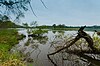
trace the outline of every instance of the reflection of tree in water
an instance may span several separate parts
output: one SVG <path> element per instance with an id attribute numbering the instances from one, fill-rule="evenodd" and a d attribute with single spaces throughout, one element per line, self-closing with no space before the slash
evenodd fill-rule
<path id="1" fill-rule="evenodd" d="M 63 31 L 58 31 L 60 32 L 56 31 L 58 33 L 54 34 L 54 35 L 51 41 L 50 42 L 51 45 L 50 47 L 54 46 L 52 47 L 61 47 L 62 46 L 65 41 L 66 37 L 67 38 L 66 34 L 65 36 Z M 60 45 L 61 45 L 61 46 L 60 46 Z"/>
<path id="2" fill-rule="evenodd" d="M 55 34 L 57 31 L 51 31 Z"/>
<path id="3" fill-rule="evenodd" d="M 40 30 L 34 30 L 33 32 L 34 36 L 32 36 L 33 40 L 37 40 L 40 44 L 46 44 L 47 40 L 48 42 L 48 37 L 46 35 L 44 36 L 45 33 L 49 33 L 48 32 L 47 30 L 43 30 L 39 29 Z"/>
<path id="4" fill-rule="evenodd" d="M 76 66 L 74 65 L 78 66 L 76 65 L 81 66 L 82 66 L 81 62 L 79 61 L 79 57 L 75 55 L 71 54 L 65 52 L 65 51 L 66 50 L 62 51 L 52 56 L 52 60 L 58 65 L 56 66 Z M 55 48 L 54 49 L 54 51 L 56 51 L 64 46 L 64 44 L 66 39 L 67 38 L 62 36 L 64 35 L 59 34 L 58 35 L 54 35 L 56 36 L 52 42 L 51 41 L 51 45 L 49 49 Z M 70 43 L 71 41 L 70 42 L 71 39 L 70 40 L 68 39 L 67 42 Z M 68 38 L 72 38 L 73 37 L 66 37 Z M 84 64 L 83 62 L 83 66 L 86 66 Z"/>
<path id="5" fill-rule="evenodd" d="M 59 30 L 55 31 L 57 30 L 53 30 L 52 33 L 56 34 L 57 32 L 58 36 L 60 34 L 64 35 L 65 31 Z"/>
<path id="6" fill-rule="evenodd" d="M 64 34 L 64 31 L 63 30 L 59 30 L 56 32 Z"/>
<path id="7" fill-rule="evenodd" d="M 40 44 L 46 44 L 46 43 L 48 40 L 47 36 L 42 35 L 38 35 L 38 37 L 29 37 L 29 42 L 28 40 L 29 45 L 26 46 L 28 46 L 27 49 L 31 49 L 27 51 L 26 54 L 27 58 L 26 56 L 26 60 L 29 60 L 29 62 L 35 61 L 32 63 L 37 64 L 39 63 L 36 61 L 39 61 L 39 58 L 41 54 Z"/>
<path id="8" fill-rule="evenodd" d="M 65 52 L 61 52 L 53 56 L 51 56 L 52 60 L 57 64 L 57 66 L 85 66 L 88 65 L 88 63 L 84 62 L 82 60 L 80 60 L 81 58 L 73 54 L 70 54 Z M 55 66 L 56 66 L 56 65 Z"/>
<path id="9" fill-rule="evenodd" d="M 66 50 L 63 50 L 60 52 L 56 54 L 51 57 L 53 61 L 58 65 L 56 66 L 100 66 L 100 60 L 97 60 L 95 59 L 98 58 L 100 59 L 100 58 L 99 54 L 98 56 L 91 54 L 90 55 L 90 56 L 82 54 L 83 53 L 79 54 L 78 51 L 79 53 L 79 49 L 80 51 L 85 49 L 90 48 L 86 46 L 89 46 L 84 44 L 83 46 L 82 43 L 86 43 L 87 44 L 85 40 L 84 39 L 80 39 L 79 41 L 75 43 L 76 44 L 70 47 L 69 48 L 68 50 L 64 49 Z M 53 42 L 52 45 L 54 46 L 52 46 L 55 50 L 56 51 L 63 47 L 63 45 L 59 45 L 61 46 L 57 45 L 58 43 L 57 42 Z M 67 43 L 68 41 L 67 45 L 69 42 L 69 45 L 71 41 L 68 40 Z"/>
<path id="10" fill-rule="evenodd" d="M 28 40 L 27 44 L 25 46 L 27 47 L 25 51 L 25 59 L 23 60 L 26 60 L 28 62 L 33 62 L 34 60 L 34 58 L 31 58 L 32 53 L 36 53 L 35 54 L 36 57 L 34 57 L 38 59 L 39 55 L 41 52 L 41 50 L 39 48 L 39 43 L 35 41 L 34 41 L 32 37 L 29 37 Z"/>
<path id="11" fill-rule="evenodd" d="M 31 40 L 36 40 L 41 44 L 47 44 L 45 43 L 49 40 L 48 39 L 47 35 L 44 35 L 49 32 L 47 30 L 43 30 L 40 29 L 32 31 L 32 34 L 29 34 L 28 37 L 34 38 Z"/>
<path id="12" fill-rule="evenodd" d="M 32 36 L 33 40 L 37 40 L 40 44 L 46 44 L 47 40 L 48 42 L 48 37 L 46 36 L 40 35 L 37 37 L 33 37 Z"/>
<path id="13" fill-rule="evenodd" d="M 100 54 L 99 56 L 100 52 L 100 51 L 99 51 L 94 47 L 92 43 L 93 43 L 92 39 L 91 38 L 88 34 L 83 31 L 84 27 L 82 29 L 81 27 L 78 34 L 73 40 L 73 38 L 69 40 L 66 40 L 66 42 L 64 42 L 65 44 L 58 46 L 60 45 L 56 46 L 58 45 L 54 46 L 50 46 L 53 47 L 55 52 L 51 53 L 47 55 L 49 60 L 55 65 L 53 66 L 100 66 Z M 80 38 L 84 38 L 85 39 L 80 39 Z"/>
<path id="14" fill-rule="evenodd" d="M 38 36 L 28 37 L 28 41 L 27 42 L 25 45 L 25 47 L 27 47 L 25 50 L 25 54 L 26 58 L 24 59 L 28 62 L 31 62 L 36 61 L 34 62 L 38 61 L 40 53 L 41 53 L 40 44 L 46 44 L 47 40 L 48 42 L 48 37 L 43 35 L 44 34 L 39 35 L 41 34 L 36 35 Z M 36 64 L 36 63 L 35 62 L 35 64 Z"/>

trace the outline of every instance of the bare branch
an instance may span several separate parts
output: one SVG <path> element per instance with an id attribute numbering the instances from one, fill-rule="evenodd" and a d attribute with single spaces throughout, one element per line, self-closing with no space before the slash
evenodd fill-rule
<path id="1" fill-rule="evenodd" d="M 33 14 L 37 17 L 30 3 L 29 1 L 29 5 L 31 9 Z"/>
<path id="2" fill-rule="evenodd" d="M 44 4 L 43 0 L 40 0 L 44 7 L 46 8 L 48 7 Z"/>

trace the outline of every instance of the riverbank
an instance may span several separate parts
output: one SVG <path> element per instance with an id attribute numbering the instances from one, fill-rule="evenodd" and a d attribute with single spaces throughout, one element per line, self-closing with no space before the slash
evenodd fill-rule
<path id="1" fill-rule="evenodd" d="M 0 32 L 0 66 L 25 66 L 25 62 L 24 62 L 21 60 L 22 56 L 19 52 L 11 53 L 10 50 L 14 45 L 18 44 L 18 40 L 21 39 L 22 39 L 23 35 L 18 35 L 18 34 L 17 30 L 13 29 L 1 29 Z"/>

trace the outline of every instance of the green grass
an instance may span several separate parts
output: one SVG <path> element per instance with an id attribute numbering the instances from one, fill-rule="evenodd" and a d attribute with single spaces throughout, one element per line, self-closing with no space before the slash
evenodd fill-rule
<path id="1" fill-rule="evenodd" d="M 41 34 L 48 33 L 48 30 L 44 30 L 41 29 L 37 30 L 32 31 L 33 34 Z"/>
<path id="2" fill-rule="evenodd" d="M 2 44 L 6 44 L 12 46 L 18 43 L 16 36 L 17 37 L 18 36 L 18 32 L 16 30 L 10 29 L 12 30 L 8 29 L 3 29 L 1 30 L 0 31 L 0 46 Z"/>
<path id="3" fill-rule="evenodd" d="M 18 44 L 18 38 L 16 37 L 19 37 L 17 30 L 13 29 L 0 29 L 0 66 L 25 66 L 25 64 L 22 60 L 21 62 L 21 58 L 22 58 L 20 53 L 18 52 L 14 53 L 10 53 L 9 50 L 16 44 Z M 21 37 L 22 39 L 22 36 Z"/>

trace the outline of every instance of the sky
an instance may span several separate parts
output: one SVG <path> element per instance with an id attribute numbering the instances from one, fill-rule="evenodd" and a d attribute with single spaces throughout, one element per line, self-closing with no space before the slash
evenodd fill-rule
<path id="1" fill-rule="evenodd" d="M 70 26 L 80 26 L 89 25 L 87 26 L 94 25 L 100 25 L 100 0 L 43 0 L 46 6 L 47 6 L 47 10 L 40 1 L 41 0 L 32 0 L 31 3 L 34 11 L 37 16 L 37 17 L 33 15 L 31 10 L 30 9 L 29 7 L 29 11 L 25 12 L 25 18 L 21 18 L 22 23 L 23 22 L 27 22 L 29 23 L 33 21 L 37 21 L 38 25 L 47 25 L 60 24 L 64 24 Z"/>

